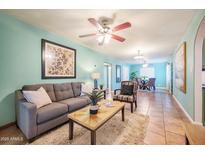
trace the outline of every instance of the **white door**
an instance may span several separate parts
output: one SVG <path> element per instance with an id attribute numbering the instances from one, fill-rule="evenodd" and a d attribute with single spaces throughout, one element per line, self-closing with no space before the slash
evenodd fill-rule
<path id="1" fill-rule="evenodd" d="M 104 84 L 105 90 L 106 88 L 108 92 L 110 92 L 112 87 L 112 65 L 108 63 L 104 63 Z"/>

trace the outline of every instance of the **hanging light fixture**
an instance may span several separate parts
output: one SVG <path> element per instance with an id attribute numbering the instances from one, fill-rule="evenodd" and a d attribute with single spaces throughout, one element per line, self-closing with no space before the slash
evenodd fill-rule
<path id="1" fill-rule="evenodd" d="M 138 50 L 138 52 L 137 56 L 134 57 L 134 59 L 138 62 L 136 63 L 143 64 L 145 60 L 145 58 L 140 52 L 140 50 Z"/>
<path id="2" fill-rule="evenodd" d="M 141 53 L 140 55 L 140 50 L 138 50 L 138 52 L 137 56 L 134 57 L 135 60 L 143 60 L 145 58 Z"/>

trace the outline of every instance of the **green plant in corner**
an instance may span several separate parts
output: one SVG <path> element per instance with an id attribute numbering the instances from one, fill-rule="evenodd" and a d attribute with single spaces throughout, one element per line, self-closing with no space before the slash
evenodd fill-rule
<path id="1" fill-rule="evenodd" d="M 136 72 L 132 72 L 130 75 L 130 79 L 133 80 L 137 77 L 137 72 L 135 71 Z"/>

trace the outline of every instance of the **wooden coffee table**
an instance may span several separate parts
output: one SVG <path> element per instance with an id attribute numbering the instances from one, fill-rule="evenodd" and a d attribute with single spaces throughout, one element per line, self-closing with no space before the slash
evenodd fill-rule
<path id="1" fill-rule="evenodd" d="M 69 122 L 69 140 L 72 140 L 73 138 L 73 131 L 74 123 L 76 123 L 87 129 L 91 131 L 91 145 L 95 145 L 96 143 L 96 130 L 102 126 L 103 125 L 117 113 L 120 111 L 122 112 L 122 121 L 124 121 L 124 103 L 117 101 L 113 101 L 113 105 L 110 107 L 105 106 L 104 100 L 103 102 L 98 103 L 100 106 L 100 108 L 97 114 L 93 115 L 92 116 L 89 112 L 89 106 L 86 107 L 72 113 L 68 114 Z"/>

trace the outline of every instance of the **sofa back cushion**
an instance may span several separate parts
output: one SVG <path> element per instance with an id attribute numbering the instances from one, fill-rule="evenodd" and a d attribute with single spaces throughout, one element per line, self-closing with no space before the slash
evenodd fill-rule
<path id="1" fill-rule="evenodd" d="M 57 101 L 56 100 L 56 97 L 55 96 L 53 84 L 37 84 L 35 85 L 26 85 L 22 87 L 22 91 L 35 91 L 39 89 L 41 87 L 43 87 L 52 101 L 53 102 Z"/>
<path id="2" fill-rule="evenodd" d="M 54 88 L 56 99 L 56 101 L 59 101 L 74 97 L 74 95 L 71 83 L 63 83 L 61 84 L 54 84 Z"/>
<path id="3" fill-rule="evenodd" d="M 73 90 L 75 98 L 76 97 L 81 95 L 82 85 L 81 87 L 82 83 L 80 82 L 73 82 L 71 83 Z"/>

